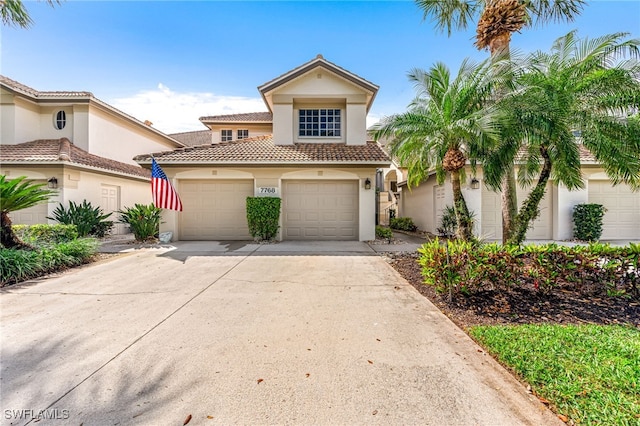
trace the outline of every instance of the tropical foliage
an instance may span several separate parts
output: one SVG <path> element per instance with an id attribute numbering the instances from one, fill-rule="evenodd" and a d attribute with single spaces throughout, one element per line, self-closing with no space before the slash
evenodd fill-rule
<path id="1" fill-rule="evenodd" d="M 28 28 L 33 22 L 22 0 L 2 0 L 0 3 L 0 15 L 3 25 L 12 26 L 16 26 L 24 28 Z M 45 0 L 49 5 L 53 6 L 60 3 L 60 0 Z"/>
<path id="2" fill-rule="evenodd" d="M 25 209 L 39 204 L 48 202 L 50 197 L 55 191 L 44 188 L 47 184 L 35 183 L 31 182 L 24 176 L 8 180 L 5 175 L 0 175 L 0 242 L 3 247 L 11 249 L 16 248 L 31 248 L 30 246 L 22 242 L 15 234 L 12 229 L 12 223 L 8 213 Z"/>
<path id="3" fill-rule="evenodd" d="M 538 207 L 550 178 L 571 190 L 584 187 L 580 158 L 582 151 L 589 150 L 603 167 L 614 184 L 627 183 L 636 188 L 640 187 L 640 129 L 635 121 L 627 119 L 627 111 L 640 107 L 640 60 L 639 40 L 627 40 L 624 34 L 613 34 L 591 39 L 580 39 L 572 32 L 556 40 L 550 53 L 536 52 L 527 57 L 514 73 L 515 91 L 503 100 L 503 108 L 511 114 L 513 121 L 519 123 L 522 145 L 518 152 L 508 149 L 508 154 L 499 149 L 486 161 L 489 166 L 492 162 L 519 161 L 518 180 L 522 186 L 536 183 L 514 220 L 514 229 L 508 241 L 513 244 L 521 244 L 529 227 L 538 214 Z M 489 184 L 498 185 L 504 169 L 487 167 L 485 178 Z"/>
<path id="4" fill-rule="evenodd" d="M 152 202 L 150 205 L 135 204 L 134 207 L 126 207 L 122 210 L 118 212 L 120 223 L 128 224 L 137 241 L 145 241 L 156 238 L 159 233 L 159 226 L 161 222 L 161 208 L 155 207 Z"/>
<path id="5" fill-rule="evenodd" d="M 89 235 L 101 238 L 108 234 L 114 225 L 113 221 L 107 220 L 112 213 L 104 214 L 103 210 L 99 207 L 93 207 L 91 203 L 84 200 L 80 205 L 70 200 L 68 209 L 61 204 L 52 212 L 53 216 L 48 218 L 63 224 L 70 225 L 75 225 L 79 236 L 84 237 Z"/>
<path id="6" fill-rule="evenodd" d="M 475 45 L 480 49 L 488 48 L 494 61 L 500 58 L 508 58 L 509 54 L 511 34 L 531 25 L 539 25 L 551 21 L 572 21 L 581 11 L 586 2 L 582 0 L 474 0 L 416 0 L 416 4 L 424 11 L 424 18 L 432 17 L 438 29 L 447 31 L 450 36 L 453 30 L 464 30 L 477 20 L 476 37 Z M 513 231 L 512 221 L 517 212 L 516 186 L 513 163 L 498 165 L 504 170 L 501 186 L 502 192 L 503 240 L 505 243 Z M 502 142 L 517 152 L 517 139 L 507 133 L 501 136 Z M 501 92 L 495 92 L 499 98 Z"/>
<path id="7" fill-rule="evenodd" d="M 95 239 L 89 238 L 87 239 L 77 239 L 52 245 L 47 244 L 32 250 L 26 250 L 0 249 L 0 287 L 5 285 L 22 281 L 33 278 L 88 262 L 96 252 L 98 243 Z"/>
<path id="8" fill-rule="evenodd" d="M 436 239 L 422 246 L 418 251 L 420 255 L 419 261 L 426 284 L 434 286 L 437 291 L 448 295 L 450 299 L 484 291 L 507 291 L 515 287 L 526 287 L 539 292 L 547 292 L 557 286 L 569 286 L 586 296 L 623 296 L 640 300 L 640 278 L 637 274 L 640 258 L 640 244 L 630 244 L 625 247 L 614 247 L 604 244 L 569 247 L 554 244 L 522 246 L 495 244 L 478 245 L 470 242 L 451 240 L 443 244 Z"/>
<path id="9" fill-rule="evenodd" d="M 499 133 L 500 112 L 490 102 L 494 86 L 501 83 L 500 76 L 485 62 L 477 65 L 465 59 L 456 76 L 452 77 L 448 67 L 442 63 L 437 63 L 427 71 L 416 69 L 410 73 L 409 78 L 415 86 L 418 95 L 405 113 L 386 117 L 374 127 L 374 137 L 378 139 L 385 138 L 390 140 L 391 153 L 401 165 L 408 168 L 408 185 L 417 185 L 427 178 L 434 169 L 438 183 L 444 183 L 446 175 L 450 173 L 453 192 L 458 234 L 459 239 L 469 240 L 473 238 L 468 209 L 462 193 L 461 182 L 466 179 L 464 169 L 468 159 L 474 167 L 481 153 L 491 148 Z"/>

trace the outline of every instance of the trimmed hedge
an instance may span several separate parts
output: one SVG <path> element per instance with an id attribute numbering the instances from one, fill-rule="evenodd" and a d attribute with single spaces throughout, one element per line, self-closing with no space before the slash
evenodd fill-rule
<path id="1" fill-rule="evenodd" d="M 442 245 L 437 239 L 424 245 L 418 250 L 420 254 L 419 261 L 426 284 L 433 285 L 438 292 L 448 294 L 450 300 L 459 295 L 489 290 L 505 290 L 517 286 L 529 286 L 538 291 L 547 292 L 553 288 L 562 285 L 567 285 L 588 296 L 624 296 L 640 300 L 640 244 L 630 244 L 624 247 L 613 247 L 607 244 L 592 244 L 588 246 L 567 247 L 554 244 L 518 246 L 491 244 L 477 246 L 473 243 L 458 241 L 448 241 Z"/>
<path id="2" fill-rule="evenodd" d="M 412 232 L 417 230 L 417 226 L 413 222 L 412 218 L 408 217 L 398 217 L 396 218 L 391 218 L 389 224 L 390 228 L 400 230 Z"/>
<path id="3" fill-rule="evenodd" d="M 35 225 L 13 225 L 12 229 L 21 240 L 29 244 L 33 245 L 52 244 L 71 241 L 78 238 L 78 233 L 76 225 L 50 224 L 37 224 Z"/>
<path id="4" fill-rule="evenodd" d="M 393 238 L 393 234 L 392 230 L 388 228 L 383 226 L 377 225 L 375 229 L 375 233 L 377 238 L 386 239 L 391 240 L 389 239 Z"/>
<path id="5" fill-rule="evenodd" d="M 247 221 L 250 234 L 252 237 L 267 241 L 276 237 L 279 227 L 279 223 L 281 199 L 277 197 L 247 197 L 246 204 Z"/>
<path id="6" fill-rule="evenodd" d="M 603 217 L 606 209 L 603 205 L 591 203 L 593 204 L 579 204 L 574 207 L 573 215 L 574 227 L 574 237 L 579 240 L 584 241 L 598 241 L 602 234 L 603 222 Z"/>

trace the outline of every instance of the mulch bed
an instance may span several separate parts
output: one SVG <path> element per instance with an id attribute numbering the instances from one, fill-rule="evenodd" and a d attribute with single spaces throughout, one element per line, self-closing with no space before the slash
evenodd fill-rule
<path id="1" fill-rule="evenodd" d="M 458 326 L 464 329 L 477 325 L 550 323 L 557 324 L 630 324 L 640 329 L 640 301 L 619 297 L 590 297 L 567 287 L 556 288 L 545 294 L 530 288 L 514 288 L 508 291 L 486 291 L 456 298 L 452 302 L 448 302 L 448 295 L 438 295 L 432 286 L 424 284 L 420 266 L 417 262 L 418 253 L 389 254 L 389 262 L 400 274 L 404 278 L 433 303 Z"/>

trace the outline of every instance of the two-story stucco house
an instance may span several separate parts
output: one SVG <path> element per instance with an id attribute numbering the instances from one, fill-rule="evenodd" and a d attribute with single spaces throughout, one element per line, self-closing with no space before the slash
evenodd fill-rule
<path id="1" fill-rule="evenodd" d="M 312 60 L 258 87 L 269 112 L 206 117 L 200 119 L 210 130 L 177 134 L 172 136 L 191 146 L 152 154 L 180 193 L 184 208 L 182 212 L 164 211 L 161 231 L 172 231 L 176 240 L 250 240 L 246 219 L 246 196 L 277 196 L 282 198 L 280 240 L 370 240 L 375 238 L 375 181 L 377 168 L 389 166 L 390 160 L 379 145 L 367 140 L 366 117 L 379 87 L 319 56 Z M 151 154 L 135 157 L 139 164 L 150 168 Z"/>
<path id="2" fill-rule="evenodd" d="M 69 201 L 80 203 L 85 199 L 108 213 L 136 203 L 151 203 L 150 170 L 141 167 L 132 160 L 134 156 L 151 151 L 179 148 L 184 145 L 171 137 L 99 100 L 89 92 L 46 92 L 38 91 L 6 77 L 0 75 L 0 173 L 10 178 L 24 176 L 57 189 L 57 194 L 50 203 L 11 213 L 13 223 L 20 224 L 47 223 L 47 218 L 60 202 L 67 207 Z M 125 228 L 118 226 L 115 232 L 123 232 Z"/>

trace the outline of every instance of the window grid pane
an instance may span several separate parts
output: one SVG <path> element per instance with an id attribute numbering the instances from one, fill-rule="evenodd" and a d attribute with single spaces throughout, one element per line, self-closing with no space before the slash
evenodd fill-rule
<path id="1" fill-rule="evenodd" d="M 301 109 L 299 112 L 299 136 L 308 137 L 337 137 L 341 136 L 341 116 L 340 109 Z"/>
<path id="2" fill-rule="evenodd" d="M 221 141 L 224 142 L 230 141 L 233 140 L 232 131 L 233 130 L 221 130 Z"/>

